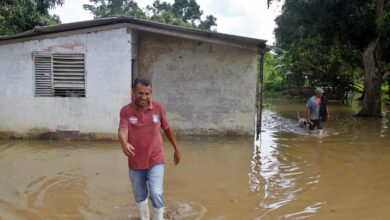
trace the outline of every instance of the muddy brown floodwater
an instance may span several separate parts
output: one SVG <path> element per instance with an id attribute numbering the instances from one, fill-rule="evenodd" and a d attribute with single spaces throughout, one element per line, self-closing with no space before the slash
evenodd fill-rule
<path id="1" fill-rule="evenodd" d="M 252 138 L 233 137 L 223 138 L 193 137 L 178 138 L 182 151 L 182 162 L 178 167 L 174 167 L 171 147 L 166 143 L 166 159 L 165 192 L 167 202 L 166 219 L 347 219 L 390 219 L 390 153 L 389 108 L 384 108 L 385 117 L 378 119 L 362 119 L 351 117 L 357 108 L 331 104 L 331 118 L 326 124 L 324 133 L 310 132 L 297 126 L 297 110 L 304 114 L 303 103 L 280 103 L 274 102 L 264 110 L 262 140 L 254 143 Z M 31 220 L 52 219 L 138 219 L 127 174 L 127 162 L 117 143 L 28 141 L 4 141 L 0 142 L 0 219 L 27 219 Z"/>

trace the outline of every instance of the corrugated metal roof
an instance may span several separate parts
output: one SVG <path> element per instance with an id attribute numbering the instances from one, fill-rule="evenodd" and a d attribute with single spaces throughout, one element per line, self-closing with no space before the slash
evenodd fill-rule
<path id="1" fill-rule="evenodd" d="M 266 46 L 266 40 L 264 40 L 221 33 L 188 28 L 178 26 L 159 23 L 135 18 L 131 17 L 125 17 L 112 17 L 93 20 L 70 23 L 49 26 L 37 27 L 31 30 L 25 32 L 10 36 L 0 36 L 0 42 L 3 41 L 18 39 L 49 34 L 58 33 L 89 28 L 111 25 L 124 23 L 125 24 L 130 24 L 135 26 L 137 30 L 137 26 L 150 28 L 165 31 L 169 31 L 178 33 L 183 34 L 191 35 L 195 37 L 215 39 L 223 41 L 229 43 L 252 47 L 265 48 Z"/>

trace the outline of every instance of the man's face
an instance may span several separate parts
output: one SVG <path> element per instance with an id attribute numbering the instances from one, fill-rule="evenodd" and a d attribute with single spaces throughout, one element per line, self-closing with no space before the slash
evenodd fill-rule
<path id="1" fill-rule="evenodd" d="M 138 84 L 137 84 L 133 90 L 133 93 L 135 97 L 135 103 L 138 107 L 142 108 L 148 106 L 149 104 L 152 93 L 152 87 L 150 86 L 145 86 L 140 83 Z"/>
<path id="2" fill-rule="evenodd" d="M 321 93 L 316 93 L 316 97 L 321 98 L 323 94 Z"/>

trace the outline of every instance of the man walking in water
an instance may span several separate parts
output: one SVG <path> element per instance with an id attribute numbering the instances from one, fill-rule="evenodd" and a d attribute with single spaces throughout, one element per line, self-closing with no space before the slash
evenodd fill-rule
<path id="1" fill-rule="evenodd" d="M 315 91 L 315 95 L 311 97 L 308 101 L 306 106 L 307 108 L 307 118 L 309 125 L 309 129 L 313 131 L 316 126 L 319 130 L 323 130 L 324 123 L 329 117 L 329 113 L 327 103 L 327 99 L 324 95 L 323 97 L 324 90 L 321 88 L 316 88 Z"/>
<path id="2" fill-rule="evenodd" d="M 149 220 L 149 211 L 147 198 L 149 193 L 153 208 L 152 217 L 156 220 L 162 220 L 164 209 L 163 183 L 164 169 L 164 156 L 161 132 L 160 131 L 161 127 L 174 149 L 174 162 L 176 166 L 180 161 L 180 150 L 167 118 L 164 107 L 157 101 L 151 100 L 152 90 L 152 84 L 150 80 L 140 77 L 133 82 L 133 102 L 123 107 L 120 112 L 120 119 L 118 135 L 124 154 L 128 157 L 129 174 L 135 199 L 139 210 L 141 220 Z"/>

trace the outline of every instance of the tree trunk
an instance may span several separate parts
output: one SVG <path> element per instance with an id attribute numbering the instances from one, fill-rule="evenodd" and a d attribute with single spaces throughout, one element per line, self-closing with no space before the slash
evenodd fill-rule
<path id="1" fill-rule="evenodd" d="M 364 96 L 362 104 L 362 108 L 357 116 L 372 117 L 381 117 L 381 90 L 382 78 L 380 69 L 378 68 L 377 59 L 379 59 L 379 52 L 380 48 L 379 45 L 379 37 L 376 38 L 376 39 L 370 42 L 368 46 L 365 50 L 363 54 L 363 59 L 365 72 L 364 77 Z M 377 19 L 380 17 L 383 12 L 384 4 L 384 0 L 376 0 L 376 11 L 375 15 Z M 378 23 L 376 26 L 376 32 L 377 36 L 378 36 L 379 28 Z"/>
<path id="2" fill-rule="evenodd" d="M 364 52 L 363 57 L 364 67 L 365 71 L 364 78 L 364 92 L 365 92 L 362 104 L 362 108 L 360 112 L 359 112 L 357 116 L 370 117 L 381 117 L 381 88 L 382 78 L 380 70 L 377 66 L 376 59 L 376 52 L 378 45 L 378 39 L 375 40 L 371 42 Z"/>

